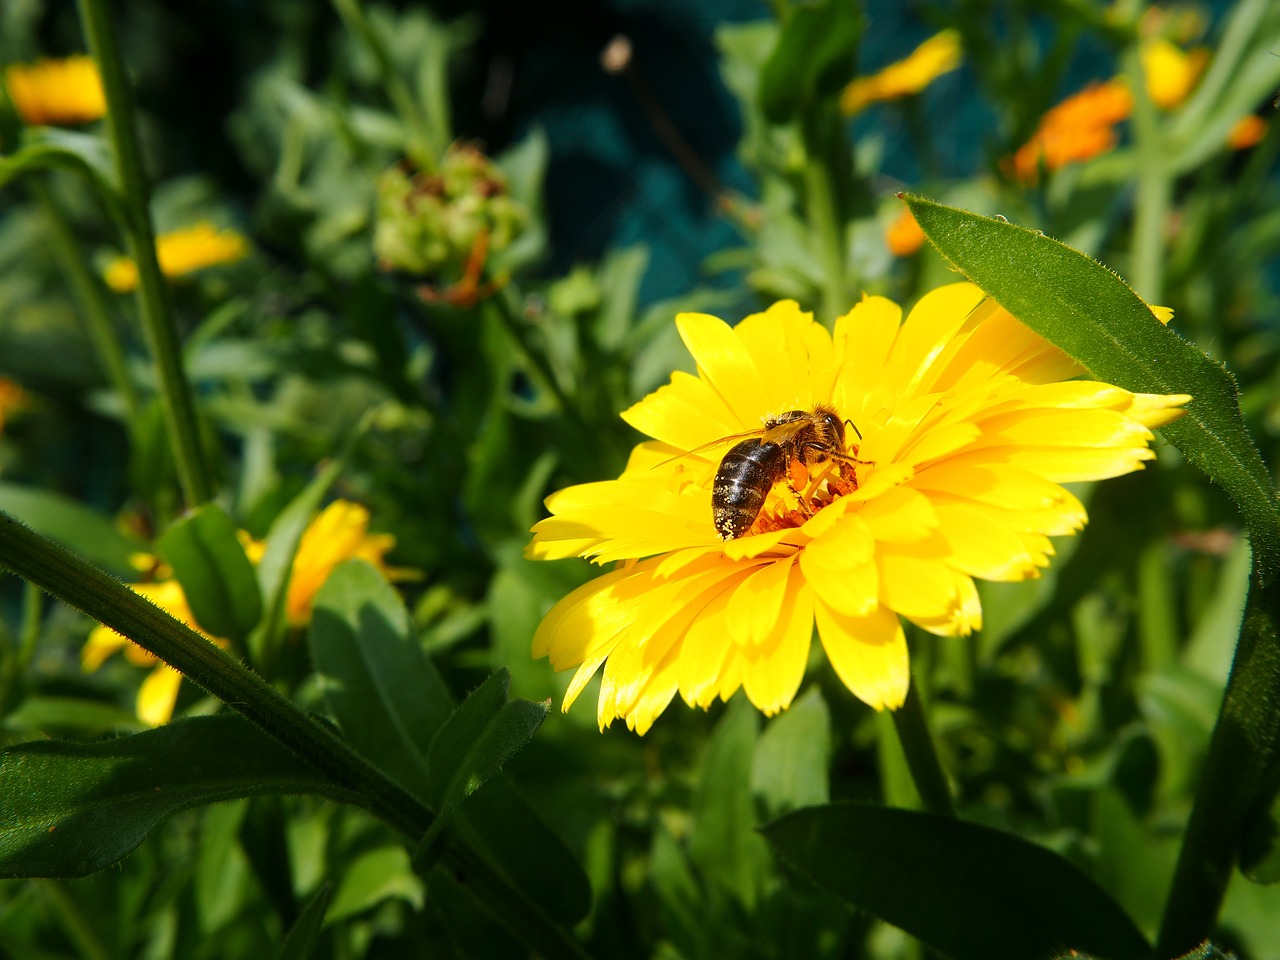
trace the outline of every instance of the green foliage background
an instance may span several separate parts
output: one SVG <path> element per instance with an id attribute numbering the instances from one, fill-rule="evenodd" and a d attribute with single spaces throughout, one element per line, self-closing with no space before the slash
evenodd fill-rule
<path id="1" fill-rule="evenodd" d="M 1204 14 L 1210 68 L 1185 103 L 1166 114 L 1138 98 L 1130 135 L 1111 153 L 1020 186 L 1000 166 L 1066 92 L 1075 43 L 1102 51 L 1095 78 L 1136 71 L 1140 4 L 925 3 L 921 22 L 962 33 L 967 65 L 937 84 L 961 84 L 992 113 L 979 169 L 962 179 L 931 176 L 953 145 L 936 140 L 930 93 L 844 119 L 835 99 L 869 49 L 909 52 L 846 3 L 774 4 L 773 17 L 719 28 L 716 67 L 741 112 L 740 156 L 754 186 L 707 197 L 741 238 L 703 264 L 708 281 L 667 302 L 641 300 L 650 250 L 629 245 L 557 274 L 543 189 L 552 145 L 537 128 L 492 157 L 522 218 L 510 242 L 489 250 L 474 303 L 464 295 L 469 234 L 423 275 L 379 268 L 379 179 L 404 160 L 434 171 L 467 129 L 485 11 L 272 0 L 253 12 L 226 4 L 242 35 L 211 50 L 187 89 L 164 87 L 166 45 L 184 29 L 182 16 L 150 1 L 110 6 L 138 115 L 156 231 L 208 220 L 248 236 L 251 255 L 168 287 L 216 503 L 189 515 L 137 307 L 100 287 L 100 267 L 125 245 L 111 190 L 128 199 L 99 126 L 73 134 L 0 127 L 0 374 L 23 384 L 33 401 L 0 431 L 0 508 L 111 574 L 129 578 L 131 552 L 159 548 L 249 663 L 310 727 L 376 770 L 367 778 L 276 741 L 186 683 L 175 723 L 144 734 L 132 708 L 142 673 L 118 658 L 85 675 L 78 654 L 93 621 L 11 576 L 0 582 L 0 883 L 0 954 L 27 957 L 423 956 L 776 957 L 1039 957 L 1076 947 L 1103 956 L 1151 956 L 1254 582 L 1255 642 L 1274 647 L 1273 570 L 1259 558 L 1276 511 L 1269 489 L 1280 421 L 1280 188 L 1275 127 L 1247 153 L 1225 148 L 1229 124 L 1253 110 L 1270 120 L 1280 72 L 1280 13 L 1264 0 L 1241 0 Z M 969 641 L 911 636 L 914 670 L 963 824 L 896 816 L 921 805 L 892 722 L 855 701 L 818 654 L 791 710 L 765 721 L 740 698 L 704 714 L 673 705 L 645 738 L 596 728 L 593 685 L 568 715 L 556 709 L 569 679 L 529 656 L 530 637 L 548 606 L 595 572 L 586 562 L 529 563 L 521 554 L 548 491 L 617 474 L 636 438 L 616 414 L 688 364 L 672 316 L 794 297 L 828 323 L 867 290 L 907 302 L 962 269 L 996 296 L 1041 295 L 1015 268 L 1049 262 L 1034 237 L 948 208 L 971 210 L 1047 234 L 1115 269 L 1145 299 L 1174 307 L 1179 345 L 1084 357 L 1115 375 L 1179 352 L 1196 376 L 1203 352 L 1235 374 L 1242 421 L 1227 378 L 1206 435 L 1257 446 L 1263 495 L 1239 497 L 1195 439 L 1171 432 L 1151 470 L 1082 490 L 1091 522 L 1037 582 L 983 586 L 984 630 Z M 1228 865 L 1239 859 L 1212 935 L 1245 958 L 1280 958 L 1271 740 L 1262 732 L 1250 756 L 1246 808 L 1233 812 Z M 343 566 L 325 586 L 305 636 L 280 622 L 280 579 L 308 517 L 334 495 L 368 504 L 375 529 L 396 534 L 392 563 L 423 574 L 394 590 L 368 565 Z M 24 0 L 0 6 L 0 57 L 7 64 L 84 48 L 78 12 L 63 4 Z M 896 260 L 883 246 L 903 190 L 947 206 L 913 205 L 939 249 Z M 1096 264 L 1050 275 L 1115 329 L 1126 308 Z M 85 319 L 96 301 L 124 356 L 123 383 L 107 375 Z M 907 129 L 922 177 L 904 183 L 885 159 L 889 131 Z M 270 560 L 249 568 L 234 529 L 268 538 Z M 202 126 L 201 104 L 233 105 L 226 131 Z M 1046 309 L 1046 335 L 1070 337 L 1070 321 Z M 1257 695 L 1257 715 L 1277 709 L 1275 689 Z"/>

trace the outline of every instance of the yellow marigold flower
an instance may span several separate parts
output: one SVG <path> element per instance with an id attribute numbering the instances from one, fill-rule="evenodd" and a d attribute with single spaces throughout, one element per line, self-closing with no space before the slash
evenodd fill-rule
<path id="1" fill-rule="evenodd" d="M 896 99 L 919 93 L 938 77 L 957 68 L 962 60 L 961 35 L 955 30 L 949 29 L 940 32 L 922 43 L 907 57 L 886 67 L 874 75 L 856 78 L 841 92 L 840 107 L 846 115 L 856 114 L 874 102 Z"/>
<path id="2" fill-rule="evenodd" d="M 1047 112 L 1029 141 L 1015 153 L 1008 165 L 1017 179 L 1027 182 L 1035 182 L 1042 164 L 1048 170 L 1054 170 L 1071 163 L 1090 159 L 1112 149 L 1117 141 L 1115 126 L 1130 115 L 1132 108 L 1132 95 L 1123 80 L 1118 79 L 1102 83 L 1096 83 L 1069 98 Z"/>
<path id="3" fill-rule="evenodd" d="M 286 603 L 287 620 L 291 626 L 302 626 L 309 622 L 316 595 L 335 567 L 349 559 L 364 559 L 390 577 L 404 577 L 405 571 L 387 567 L 383 557 L 396 546 L 394 534 L 368 532 L 369 512 L 364 506 L 350 501 L 339 500 L 332 503 L 312 521 L 302 535 L 292 567 Z"/>
<path id="4" fill-rule="evenodd" d="M 1268 124 L 1263 118 L 1254 114 L 1249 114 L 1237 121 L 1228 132 L 1227 142 L 1230 149 L 1241 150 L 1254 146 L 1267 134 Z"/>
<path id="5" fill-rule="evenodd" d="M 539 560 L 583 556 L 618 567 L 566 596 L 546 616 L 533 638 L 534 656 L 548 656 L 556 669 L 578 668 L 563 702 L 567 709 L 603 664 L 597 720 L 603 729 L 617 717 L 644 734 L 677 693 L 689 704 L 706 707 L 740 688 L 767 715 L 787 708 L 800 687 L 814 628 L 838 676 L 855 695 L 876 709 L 900 707 L 909 686 L 908 656 L 901 617 L 941 636 L 963 636 L 982 625 L 974 578 L 1009 582 L 1037 576 L 1054 552 L 1049 537 L 1073 534 L 1087 521 L 1083 506 L 1061 483 L 1111 477 L 1139 469 L 1151 458 L 1152 428 L 1178 418 L 1189 396 L 1138 395 L 1105 383 L 1063 380 L 1081 373 L 1079 366 L 968 283 L 931 291 L 907 316 L 887 298 L 866 297 L 829 332 L 788 300 L 731 327 L 712 316 L 682 313 L 676 326 L 697 364 L 697 376 L 675 372 L 670 382 L 623 413 L 624 420 L 653 439 L 637 445 L 619 479 L 570 487 L 547 498 L 550 517 L 536 524 L 528 555 Z M 824 407 L 851 424 L 838 460 L 787 463 L 782 480 L 767 487 L 760 515 L 743 535 L 723 541 L 713 521 L 713 493 L 726 439 L 759 438 L 765 421 Z"/>
<path id="6" fill-rule="evenodd" d="M 890 226 L 886 234 L 886 244 L 890 252 L 897 257 L 907 257 L 917 252 L 925 241 L 926 237 L 908 208 L 904 206 L 899 215 Z"/>
<path id="7" fill-rule="evenodd" d="M 100 624 L 90 632 L 81 654 L 82 667 L 86 672 L 98 669 L 109 655 L 119 650 L 132 665 L 153 669 L 140 687 L 136 702 L 136 711 L 140 720 L 152 727 L 167 723 L 172 716 L 182 678 L 181 673 L 110 627 Z M 220 646 L 226 647 L 228 641 L 205 634 L 196 622 L 180 583 L 170 579 L 149 583 L 131 584 L 131 589 Z"/>
<path id="8" fill-rule="evenodd" d="M 237 260 L 248 254 L 248 243 L 244 237 L 230 229 L 220 229 L 208 222 L 200 222 L 193 226 L 159 236 L 156 243 L 157 255 L 161 270 L 168 277 L 182 276 L 208 267 Z M 105 270 L 105 281 L 117 293 L 126 293 L 136 288 L 138 281 L 137 266 L 131 258 L 121 256 L 112 261 Z"/>
<path id="9" fill-rule="evenodd" d="M 1201 49 L 1185 51 L 1169 40 L 1162 37 L 1153 37 L 1143 42 L 1140 48 L 1140 57 L 1147 92 L 1153 103 L 1165 110 L 1172 109 L 1184 101 L 1197 82 L 1208 60 L 1208 51 Z"/>
<path id="10" fill-rule="evenodd" d="M 0 377 L 0 432 L 2 432 L 8 415 L 26 409 L 28 405 L 28 401 L 26 393 L 21 386 L 14 381 L 6 377 Z"/>
<path id="11" fill-rule="evenodd" d="M 103 117 L 106 112 L 106 103 L 99 72 L 92 57 L 82 55 L 58 60 L 43 60 L 34 64 L 8 66 L 4 81 L 17 111 L 28 125 L 74 125 L 86 123 Z"/>

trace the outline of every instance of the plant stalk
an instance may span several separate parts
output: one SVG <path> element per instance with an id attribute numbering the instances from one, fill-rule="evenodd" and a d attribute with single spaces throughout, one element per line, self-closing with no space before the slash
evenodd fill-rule
<path id="1" fill-rule="evenodd" d="M 1134 102 L 1134 132 L 1138 171 L 1132 236 L 1130 280 L 1135 290 L 1149 303 L 1160 303 L 1164 295 L 1165 263 L 1167 257 L 1166 230 L 1172 201 L 1173 177 L 1158 110 L 1148 95 L 1138 49 L 1134 45 L 1125 58 L 1126 71 Z"/>
<path id="2" fill-rule="evenodd" d="M 1213 931 L 1234 868 L 1247 818 L 1266 797 L 1268 775 L 1273 768 L 1280 729 L 1280 639 L 1277 635 L 1277 612 L 1280 608 L 1280 583 L 1273 578 L 1267 586 L 1261 586 L 1255 569 L 1232 668 L 1201 776 L 1161 925 L 1156 955 L 1162 957 L 1183 956 L 1205 940 Z"/>
<path id="3" fill-rule="evenodd" d="M 340 786 L 365 798 L 368 810 L 413 841 L 419 841 L 435 818 L 427 807 L 359 755 L 337 732 L 308 716 L 281 693 L 227 653 L 110 576 L 0 511 L 0 568 L 5 568 L 133 640 L 236 710 Z M 514 935 L 541 957 L 585 957 L 580 945 L 492 869 L 481 856 L 456 840 L 446 850 L 441 863 Z"/>
<path id="4" fill-rule="evenodd" d="M 123 228 L 128 250 L 138 270 L 137 299 L 145 336 L 156 367 L 162 404 L 178 477 L 187 506 L 194 507 L 211 499 L 212 485 L 200 445 L 200 438 L 193 396 L 182 363 L 175 320 L 166 285 L 158 263 L 153 226 L 150 217 L 150 186 L 144 170 L 136 130 L 136 112 L 132 89 L 128 83 L 105 0 L 78 0 L 85 39 L 100 71 L 107 104 L 106 126 L 113 150 L 124 216 Z"/>
<path id="5" fill-rule="evenodd" d="M 827 128 L 830 118 L 818 107 L 811 107 L 816 115 L 803 117 L 802 121 L 805 149 L 804 169 L 803 173 L 805 212 L 814 236 L 817 257 L 822 276 L 821 304 L 823 321 L 829 324 L 848 309 L 844 268 L 845 262 L 845 248 L 837 186 L 827 147 L 830 132 Z"/>
<path id="6" fill-rule="evenodd" d="M 955 818 L 955 810 L 949 786 L 938 756 L 934 740 L 929 729 L 922 701 L 913 677 L 904 704 L 892 714 L 895 729 L 902 747 L 911 775 L 926 812 Z"/>

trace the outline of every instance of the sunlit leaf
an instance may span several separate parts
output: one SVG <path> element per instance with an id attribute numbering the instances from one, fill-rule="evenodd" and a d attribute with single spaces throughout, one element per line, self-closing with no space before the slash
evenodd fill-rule
<path id="1" fill-rule="evenodd" d="M 218 504 L 205 504 L 174 522 L 157 541 L 157 549 L 173 569 L 197 621 L 206 632 L 219 637 L 240 638 L 247 634 L 259 621 L 263 609 L 255 571 L 238 539 L 236 526 Z"/>

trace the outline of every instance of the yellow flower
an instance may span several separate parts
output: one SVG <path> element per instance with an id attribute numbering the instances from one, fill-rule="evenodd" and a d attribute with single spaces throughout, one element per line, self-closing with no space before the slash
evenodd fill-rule
<path id="1" fill-rule="evenodd" d="M 316 594 L 337 565 L 349 559 L 364 559 L 392 578 L 403 578 L 407 572 L 385 566 L 384 557 L 395 545 L 395 536 L 386 533 L 370 534 L 368 528 L 370 516 L 366 507 L 350 501 L 339 500 L 332 503 L 312 521 L 302 535 L 292 567 L 286 603 L 287 621 L 292 626 L 302 626 L 309 622 Z"/>
<path id="2" fill-rule="evenodd" d="M 1079 366 L 968 283 L 944 286 L 926 295 L 903 322 L 901 308 L 885 298 L 868 297 L 836 323 L 834 336 L 787 300 L 730 327 L 714 317 L 684 313 L 675 321 L 699 373 L 674 373 L 670 382 L 623 413 L 624 420 L 653 439 L 637 445 L 621 478 L 567 488 L 547 498 L 552 516 L 537 523 L 527 555 L 537 560 L 584 556 L 619 566 L 562 599 L 546 616 L 533 638 L 533 655 L 549 657 L 555 669 L 577 668 L 563 703 L 567 709 L 603 664 L 597 719 L 602 729 L 618 717 L 643 734 L 676 695 L 703 708 L 743 687 L 752 703 L 768 715 L 788 707 L 801 685 L 814 627 L 836 672 L 852 693 L 876 709 L 900 707 L 910 683 L 902 617 L 941 636 L 964 636 L 982 624 L 974 577 L 1007 582 L 1037 576 L 1054 552 L 1049 537 L 1073 534 L 1085 524 L 1085 509 L 1060 483 L 1128 474 L 1152 458 L 1150 429 L 1177 418 L 1189 397 L 1134 394 L 1106 383 L 1063 380 L 1081 373 Z M 759 429 L 766 419 L 823 405 L 850 423 L 841 462 L 794 464 L 769 489 L 758 519 L 742 536 L 722 541 L 713 524 L 713 488 L 726 445 L 706 447 L 719 439 Z"/>
<path id="3" fill-rule="evenodd" d="M 947 29 L 933 36 L 920 45 L 906 58 L 892 64 L 873 75 L 856 78 L 841 92 L 840 107 L 846 115 L 856 114 L 874 102 L 896 99 L 921 92 L 936 78 L 957 68 L 962 60 L 962 48 L 960 34 L 955 30 Z"/>
<path id="4" fill-rule="evenodd" d="M 1201 49 L 1185 51 L 1169 40 L 1161 37 L 1154 37 L 1144 41 L 1140 48 L 1140 56 L 1147 93 L 1153 103 L 1162 109 L 1169 110 L 1183 102 L 1198 80 L 1207 62 L 1208 51 Z"/>
<path id="5" fill-rule="evenodd" d="M 6 377 L 0 377 L 0 432 L 2 432 L 8 415 L 28 408 L 28 401 L 26 393 L 21 386 L 14 381 Z"/>
<path id="6" fill-rule="evenodd" d="M 167 277 L 177 277 L 212 266 L 237 260 L 248 254 L 248 243 L 244 237 L 230 229 L 219 229 L 209 222 L 200 222 L 193 226 L 159 236 L 156 243 L 157 255 L 161 270 Z M 122 256 L 114 259 L 105 270 L 105 282 L 116 292 L 125 293 L 134 289 L 138 282 L 137 266 L 131 258 Z"/>
<path id="7" fill-rule="evenodd" d="M 136 702 L 137 716 L 147 725 L 156 726 L 166 723 L 172 716 L 182 678 L 181 673 L 110 627 L 100 624 L 90 632 L 81 654 L 82 667 L 86 672 L 98 669 L 108 656 L 121 649 L 126 659 L 135 666 L 153 668 L 140 687 Z M 196 622 L 180 583 L 176 580 L 169 579 L 150 583 L 131 584 L 131 589 L 223 648 L 228 642 L 205 633 Z"/>
<path id="8" fill-rule="evenodd" d="M 886 233 L 886 244 L 890 252 L 897 257 L 907 257 L 917 252 L 923 244 L 926 237 L 908 208 L 904 207 Z"/>
<path id="9" fill-rule="evenodd" d="M 35 64 L 8 66 L 4 81 L 17 111 L 28 125 L 83 124 L 103 117 L 107 110 L 100 75 L 92 57 L 82 55 L 59 60 L 43 60 Z"/>
<path id="10" fill-rule="evenodd" d="M 1037 129 L 1028 142 L 1018 150 L 1006 165 L 1020 181 L 1035 182 L 1042 164 L 1049 171 L 1069 164 L 1089 159 L 1111 150 L 1117 142 L 1116 125 L 1128 118 L 1132 109 L 1132 95 L 1123 80 L 1118 79 L 1103 83 L 1095 83 L 1046 112 Z"/>

